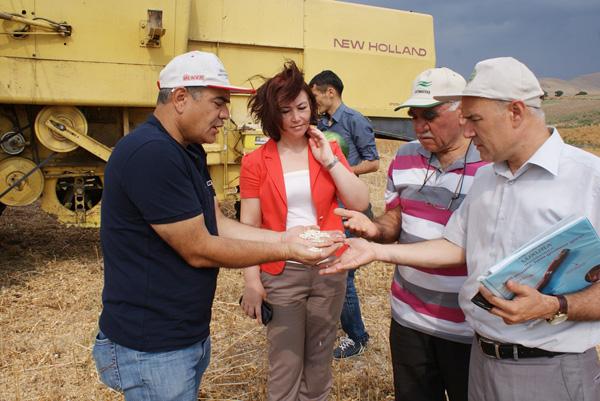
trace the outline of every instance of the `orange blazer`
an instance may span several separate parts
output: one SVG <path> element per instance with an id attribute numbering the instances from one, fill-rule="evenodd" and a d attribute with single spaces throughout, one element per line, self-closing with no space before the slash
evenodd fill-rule
<path id="1" fill-rule="evenodd" d="M 266 143 L 251 153 L 244 156 L 242 160 L 240 179 L 240 192 L 241 198 L 259 198 L 261 210 L 261 227 L 267 229 L 281 232 L 286 230 L 287 212 L 287 199 L 281 162 L 277 148 L 277 143 L 270 138 Z M 315 159 L 309 148 L 308 152 L 310 185 L 312 201 L 316 211 L 317 223 L 321 230 L 344 230 L 341 217 L 334 214 L 333 210 L 338 206 L 335 183 L 327 170 Z M 279 261 L 261 264 L 261 270 L 275 275 L 283 272 L 285 261 Z M 336 142 L 332 140 L 331 146 L 334 153 L 345 167 L 350 171 L 350 166 Z M 342 247 L 336 254 L 341 254 L 346 247 Z"/>

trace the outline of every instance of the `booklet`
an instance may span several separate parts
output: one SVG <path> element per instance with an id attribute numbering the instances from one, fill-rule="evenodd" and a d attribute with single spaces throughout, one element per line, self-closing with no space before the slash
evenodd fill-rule
<path id="1" fill-rule="evenodd" d="M 600 280 L 600 239 L 593 226 L 587 218 L 571 216 L 562 220 L 548 230 L 535 237 L 518 249 L 512 254 L 490 268 L 487 273 L 477 278 L 481 283 L 495 295 L 507 299 L 512 299 L 515 295 L 504 285 L 509 279 L 530 286 L 547 295 L 569 293 L 578 291 Z M 481 307 L 488 310 L 492 307 L 479 292 L 471 301 Z"/>

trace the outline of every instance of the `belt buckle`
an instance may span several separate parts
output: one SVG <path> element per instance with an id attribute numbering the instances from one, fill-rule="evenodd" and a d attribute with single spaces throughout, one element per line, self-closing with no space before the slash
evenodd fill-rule
<path id="1" fill-rule="evenodd" d="M 489 355 L 496 358 L 497 359 L 501 359 L 499 351 L 499 347 L 500 345 L 499 343 L 481 336 L 478 336 L 478 339 L 480 347 L 483 351 L 482 343 L 484 343 L 489 344 L 494 346 L 494 351 L 495 355 Z"/>
<path id="2" fill-rule="evenodd" d="M 496 342 L 494 342 L 494 345 L 495 355 L 497 359 L 501 359 L 499 352 L 499 347 L 500 345 Z"/>

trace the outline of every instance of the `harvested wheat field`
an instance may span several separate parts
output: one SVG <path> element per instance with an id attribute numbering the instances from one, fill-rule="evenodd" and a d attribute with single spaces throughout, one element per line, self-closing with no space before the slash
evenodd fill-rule
<path id="1" fill-rule="evenodd" d="M 575 128 L 558 128 L 561 134 L 566 142 L 600 156 L 600 125 L 592 125 L 588 126 L 583 126 Z"/>
<path id="2" fill-rule="evenodd" d="M 102 266 L 98 230 L 65 228 L 34 206 L 6 209 L 0 220 L 0 380 L 0 400 L 37 401 L 74 400 L 123 400 L 122 396 L 99 384 L 90 352 L 101 306 Z M 215 301 L 212 328 L 213 351 L 211 365 L 203 378 L 200 400 L 264 400 L 266 387 L 266 346 L 264 329 L 241 314 L 237 301 L 242 291 L 242 277 L 240 271 L 222 269 Z M 390 265 L 375 263 L 359 272 L 357 282 L 365 323 L 371 336 L 368 351 L 360 357 L 333 363 L 334 380 L 331 400 L 393 400 L 393 394 L 387 335 L 390 316 L 388 298 L 392 269 Z M 376 215 L 383 211 L 382 191 L 385 185 L 387 167 L 400 141 L 377 139 L 378 147 L 382 157 L 380 172 L 364 176 L 371 186 L 371 195 Z M 567 137 L 578 138 L 582 135 L 598 136 L 597 130 L 568 132 Z"/>
<path id="3" fill-rule="evenodd" d="M 0 400 L 122 400 L 120 395 L 104 388 L 98 381 L 90 354 L 101 304 L 102 266 L 97 230 L 69 229 L 60 226 L 36 207 L 6 209 L 0 225 L 0 245 L 2 250 L 0 308 Z M 266 370 L 264 329 L 242 315 L 237 302 L 242 290 L 241 272 L 221 270 L 212 326 L 213 348 L 211 365 L 204 378 L 201 396 L 202 400 L 264 400 Z M 334 400 L 386 400 L 391 391 L 390 375 L 386 337 L 388 316 L 387 291 L 390 272 L 388 267 L 376 264 L 358 278 L 366 323 L 372 336 L 371 348 L 363 357 L 335 365 Z"/>
<path id="4" fill-rule="evenodd" d="M 600 96 L 596 95 L 588 95 L 586 96 L 567 96 L 559 98 L 552 98 L 544 101 L 543 108 L 546 113 L 548 123 L 554 125 L 561 127 L 573 127 L 586 126 L 600 124 Z"/>
<path id="5" fill-rule="evenodd" d="M 104 387 L 98 380 L 90 353 L 101 307 L 102 267 L 98 229 L 64 228 L 34 205 L 22 208 L 7 208 L 0 220 L 0 389 L 0 400 L 53 400 L 123 400 L 122 396 Z M 240 271 L 221 269 L 215 302 L 212 326 L 213 353 L 210 366 L 203 380 L 200 400 L 263 400 L 266 388 L 266 346 L 264 329 L 242 314 L 237 302 L 242 291 L 242 276 Z M 357 280 L 365 322 L 371 336 L 369 351 L 364 356 L 334 364 L 334 385 L 332 393 L 334 400 L 393 400 L 387 335 L 389 316 L 388 293 L 391 277 L 391 265 L 375 264 L 360 273 Z M 370 183 L 376 214 L 383 208 L 382 192 L 385 184 L 385 167 L 380 172 L 365 177 Z M 399 142 L 382 140 L 378 143 L 383 157 L 382 166 L 387 166 Z"/>
<path id="6" fill-rule="evenodd" d="M 548 123 L 557 127 L 562 136 L 566 142 L 600 156 L 600 96 L 573 96 L 575 97 L 555 98 L 543 102 L 543 108 L 547 116 Z"/>

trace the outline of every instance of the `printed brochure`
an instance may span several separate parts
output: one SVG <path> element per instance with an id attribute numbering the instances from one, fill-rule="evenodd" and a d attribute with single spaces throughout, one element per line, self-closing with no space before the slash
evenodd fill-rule
<path id="1" fill-rule="evenodd" d="M 515 295 L 504 285 L 509 279 L 532 287 L 545 294 L 564 294 L 578 291 L 600 280 L 600 239 L 589 220 L 585 217 L 576 217 L 572 216 L 562 220 L 545 232 L 535 237 L 509 256 L 490 268 L 487 273 L 477 279 L 495 295 L 507 299 L 512 299 Z M 478 293 L 471 301 L 486 309 L 491 305 L 481 305 L 487 301 Z"/>

